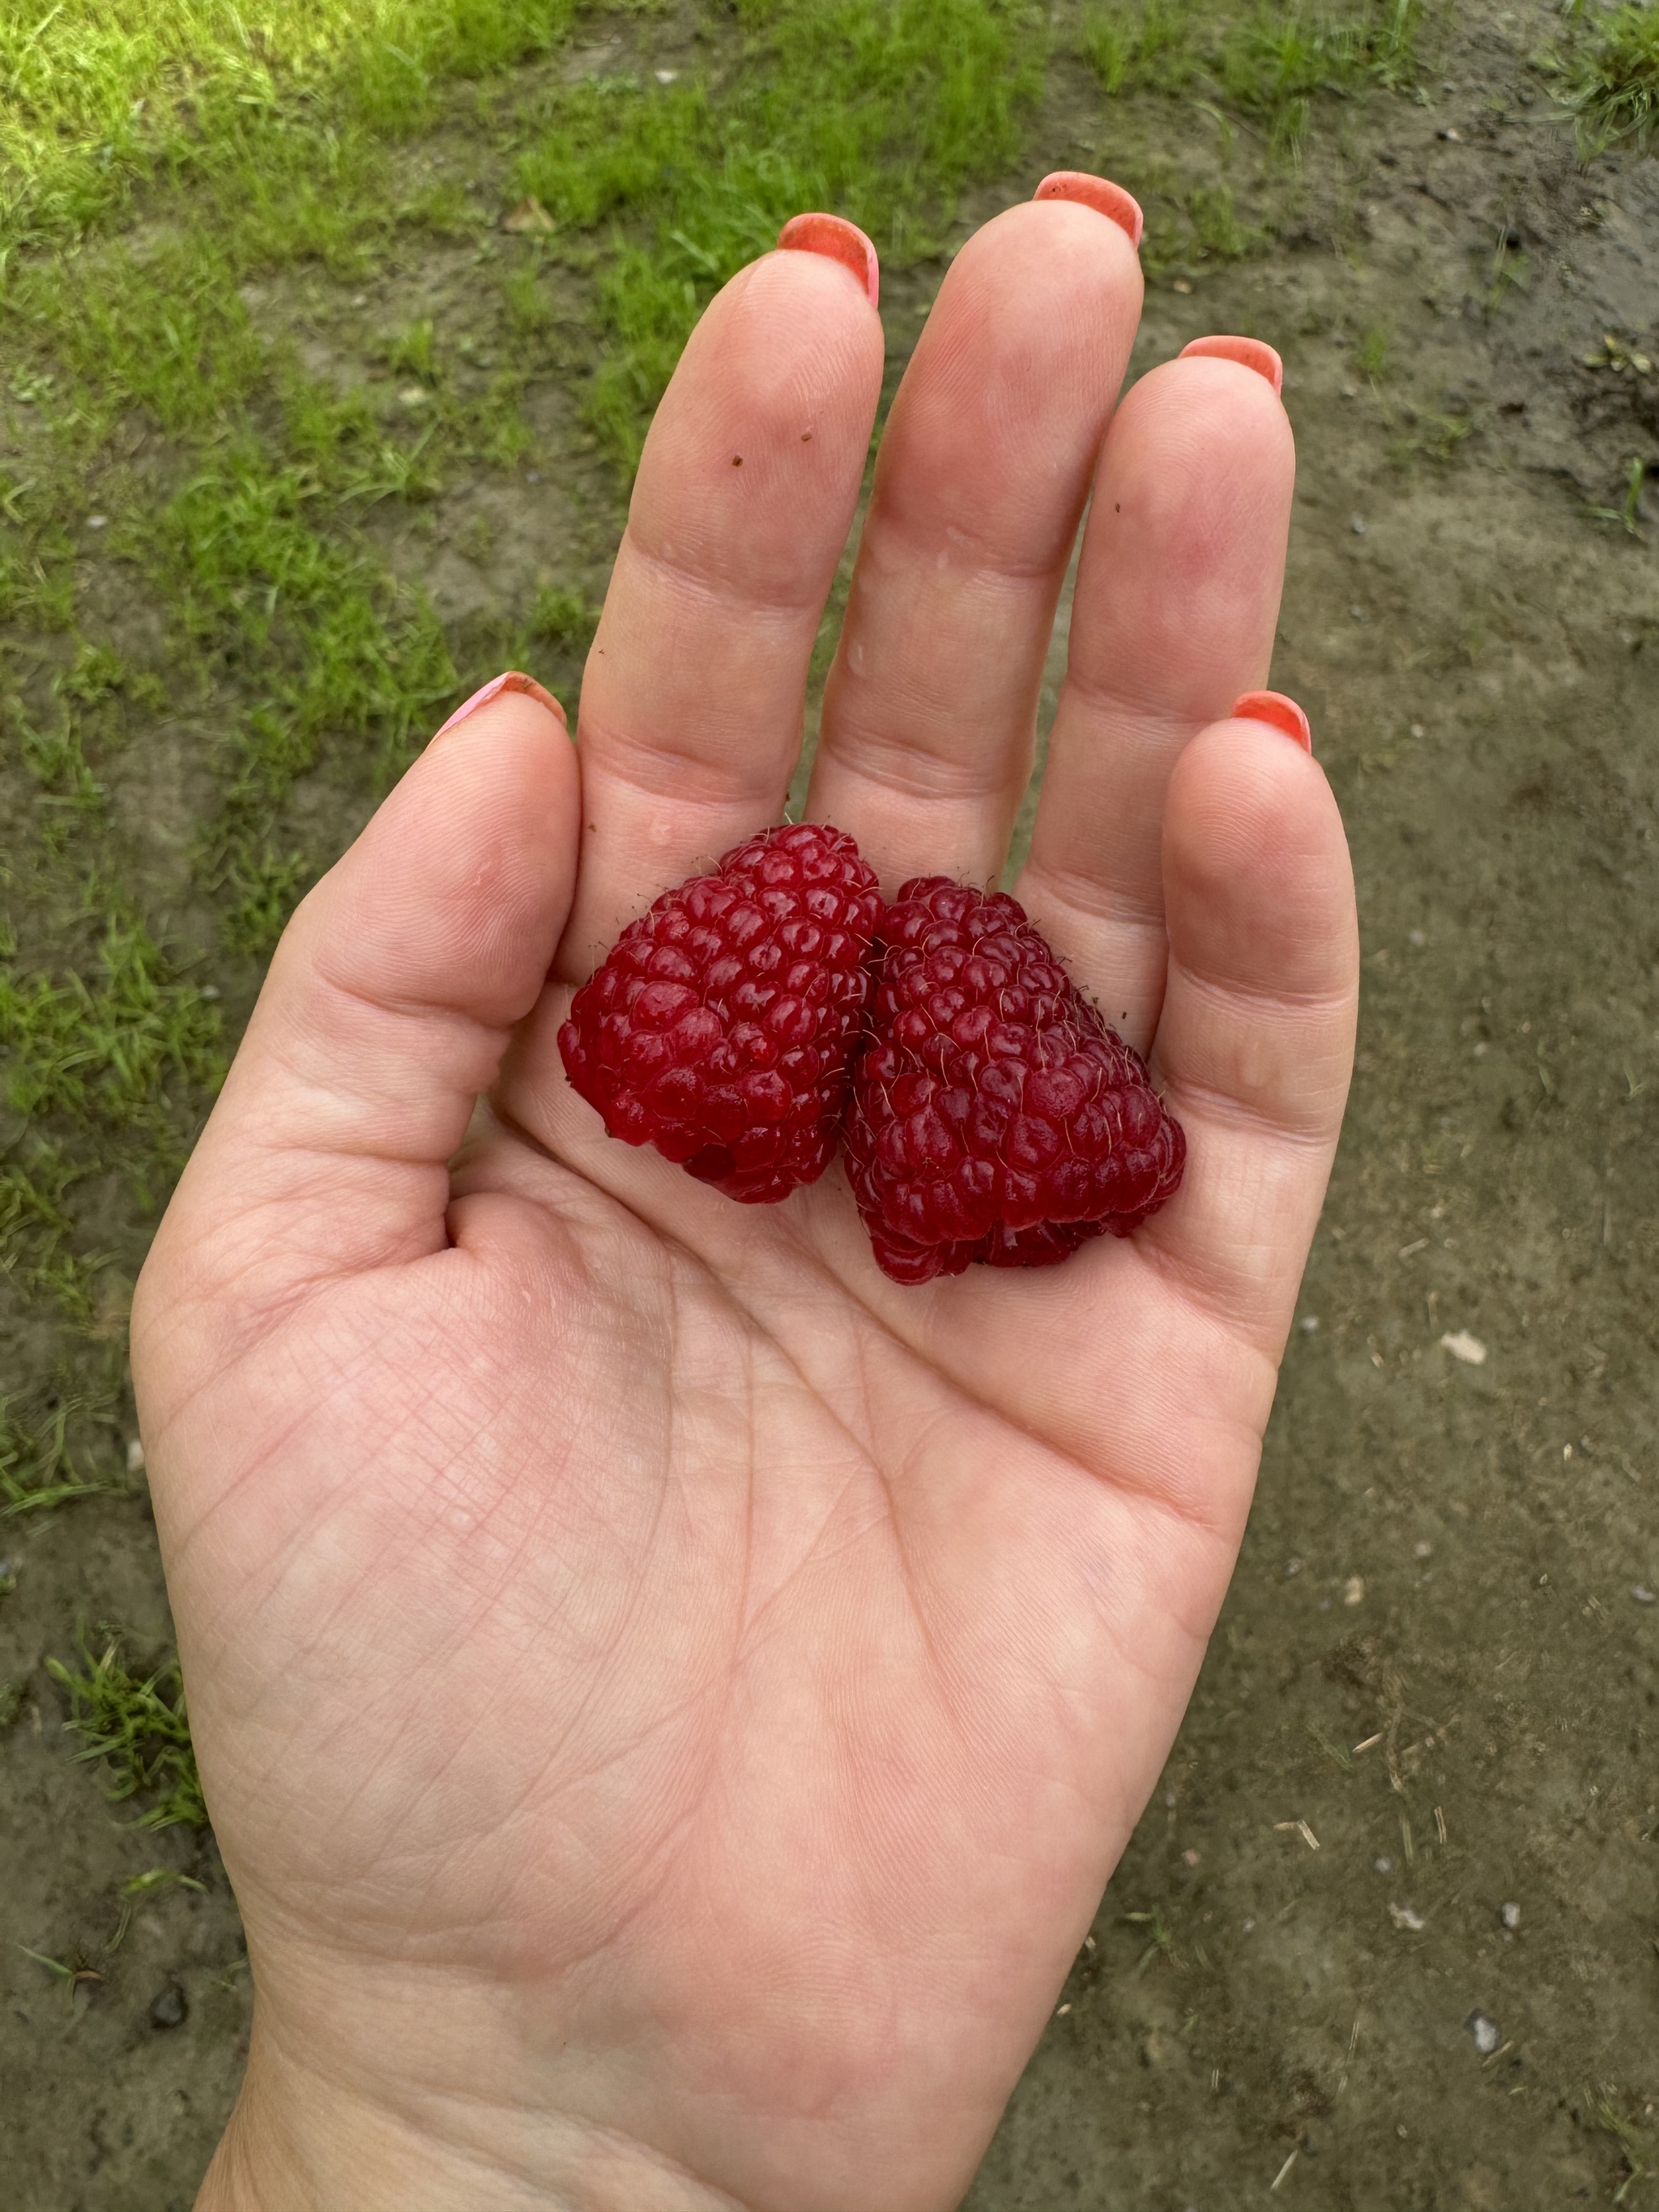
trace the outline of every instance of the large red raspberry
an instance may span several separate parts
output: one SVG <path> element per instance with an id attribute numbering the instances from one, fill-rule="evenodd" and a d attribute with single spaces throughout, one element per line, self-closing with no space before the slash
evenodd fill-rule
<path id="1" fill-rule="evenodd" d="M 883 1272 L 905 1284 L 961 1272 L 975 1260 L 1001 1267 L 1049 1266 L 1101 1232 L 1126 1235 L 1175 1193 L 1183 1170 L 1185 1138 L 1152 1088 L 1144 1063 L 1083 999 L 1018 902 L 934 877 L 908 882 L 885 915 L 870 1033 L 858 1058 L 845 1133 L 849 1178 Z"/>
<path id="2" fill-rule="evenodd" d="M 666 893 L 627 929 L 574 1001 L 558 1042 L 571 1084 L 601 1115 L 610 1133 L 636 1146 L 648 1142 L 694 1176 L 745 1203 L 773 1203 L 819 1176 L 833 1158 L 869 989 L 868 957 L 880 904 L 878 881 L 851 837 L 820 823 L 775 827 L 732 848 L 714 870 Z"/>

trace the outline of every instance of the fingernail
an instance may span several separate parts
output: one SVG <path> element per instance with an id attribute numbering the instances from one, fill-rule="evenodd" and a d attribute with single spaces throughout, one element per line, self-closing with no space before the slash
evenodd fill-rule
<path id="1" fill-rule="evenodd" d="M 879 267 L 877 252 L 869 238 L 854 224 L 837 216 L 821 212 L 804 212 L 789 219 L 776 239 L 779 250 L 811 252 L 837 261 L 848 269 L 863 285 L 872 306 L 879 306 Z"/>
<path id="2" fill-rule="evenodd" d="M 1138 251 L 1144 232 L 1144 216 L 1139 204 L 1128 192 L 1111 180 L 1081 172 L 1065 171 L 1050 173 L 1040 183 L 1032 197 L 1036 200 L 1063 199 L 1088 206 L 1120 225 Z"/>
<path id="3" fill-rule="evenodd" d="M 565 713 L 558 700 L 534 678 L 520 672 L 508 671 L 489 681 L 456 709 L 435 734 L 439 738 L 449 732 L 477 711 L 500 696 L 518 692 L 532 697 L 555 714 L 562 726 L 568 727 Z"/>
<path id="4" fill-rule="evenodd" d="M 1277 351 L 1264 342 L 1243 336 L 1216 335 L 1197 338 L 1182 348 L 1180 358 L 1208 357 L 1231 360 L 1255 371 L 1268 380 L 1276 394 L 1282 392 L 1283 363 Z"/>
<path id="5" fill-rule="evenodd" d="M 1297 703 L 1287 696 L 1266 690 L 1243 693 L 1233 702 L 1231 717 L 1265 722 L 1284 732 L 1311 756 L 1313 751 L 1309 719 Z"/>

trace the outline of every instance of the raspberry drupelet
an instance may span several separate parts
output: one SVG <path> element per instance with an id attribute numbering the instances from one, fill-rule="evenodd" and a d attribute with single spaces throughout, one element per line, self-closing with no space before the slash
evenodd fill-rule
<path id="1" fill-rule="evenodd" d="M 1083 999 L 1018 902 L 934 876 L 908 882 L 885 912 L 869 1032 L 859 1055 L 844 1131 L 848 1176 L 883 1272 L 907 1285 L 963 1271 L 974 1261 L 1000 1267 L 1050 1266 L 1100 1233 L 1126 1235 L 1164 1204 L 1180 1185 L 1185 1138 L 1153 1091 L 1144 1063 Z"/>
<path id="2" fill-rule="evenodd" d="M 558 1042 L 573 1087 L 599 1112 L 611 1134 L 635 1146 L 647 1144 L 742 1203 L 773 1203 L 818 1177 L 834 1156 L 868 994 L 870 948 L 881 905 L 877 880 L 849 836 L 811 822 L 771 829 L 732 848 L 709 872 L 667 892 L 625 930 L 599 969 L 575 996 Z"/>

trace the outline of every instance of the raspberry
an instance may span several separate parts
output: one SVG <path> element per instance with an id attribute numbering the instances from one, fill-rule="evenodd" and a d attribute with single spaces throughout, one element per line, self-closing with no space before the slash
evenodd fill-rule
<path id="1" fill-rule="evenodd" d="M 819 1176 L 833 1157 L 870 986 L 869 952 L 880 905 L 878 881 L 851 837 L 820 823 L 777 826 L 731 849 L 711 873 L 687 880 L 629 926 L 574 1001 L 558 1039 L 572 1085 L 599 1112 L 611 1134 L 636 1146 L 648 1142 L 699 1179 L 746 1203 L 773 1203 Z"/>
<path id="2" fill-rule="evenodd" d="M 935 877 L 908 882 L 885 914 L 869 1034 L 857 1060 L 846 1131 L 848 1176 L 883 1272 L 911 1285 L 962 1271 L 975 1260 L 1000 1267 L 1051 1266 L 1101 1232 L 1126 1236 L 1177 1189 L 1185 1158 L 1184 1135 L 1152 1090 L 1144 1063 L 1082 998 L 1018 902 Z"/>

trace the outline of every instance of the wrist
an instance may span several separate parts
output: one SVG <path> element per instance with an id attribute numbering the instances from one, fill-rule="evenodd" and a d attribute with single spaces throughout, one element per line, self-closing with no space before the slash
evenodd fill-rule
<path id="1" fill-rule="evenodd" d="M 256 2017 L 246 2075 L 237 2103 L 197 2197 L 196 2212 L 743 2212 L 737 2202 L 635 2140 L 569 2114 L 498 2106 L 475 2097 L 426 2096 L 411 2083 L 385 2098 L 326 2077 L 262 2031 Z"/>

